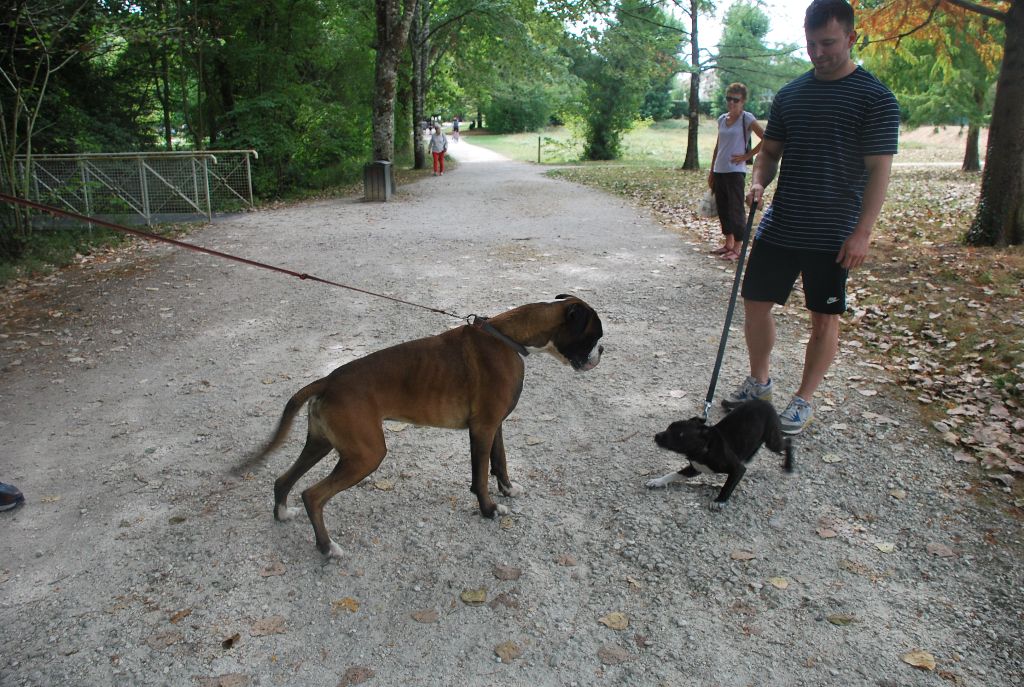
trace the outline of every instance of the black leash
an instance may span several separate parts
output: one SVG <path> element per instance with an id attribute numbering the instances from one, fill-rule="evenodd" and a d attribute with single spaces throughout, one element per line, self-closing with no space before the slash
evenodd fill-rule
<path id="1" fill-rule="evenodd" d="M 463 316 L 441 309 L 415 303 L 315 276 L 260 262 L 151 233 L 53 207 L 1 193 L 0 199 L 9 203 L 48 213 L 55 216 L 68 218 L 140 237 L 152 241 L 167 243 L 175 246 L 237 262 L 251 266 L 284 274 L 303 280 L 316 282 L 331 286 L 337 287 L 444 315 L 469 322 L 470 316 Z"/>
<path id="2" fill-rule="evenodd" d="M 751 206 L 748 217 L 743 241 L 738 259 L 728 308 L 715 364 L 705 402 L 703 418 L 708 418 L 724 356 L 731 322 L 734 312 L 744 267 L 748 245 L 752 232 L 754 218 L 757 210 L 757 203 Z"/>

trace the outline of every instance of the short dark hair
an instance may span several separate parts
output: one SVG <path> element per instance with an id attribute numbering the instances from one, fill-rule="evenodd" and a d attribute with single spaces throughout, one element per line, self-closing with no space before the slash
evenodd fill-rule
<path id="1" fill-rule="evenodd" d="M 744 84 L 737 82 L 729 84 L 726 90 L 726 94 L 740 94 L 743 100 L 747 100 L 748 92 L 747 88 Z"/>
<path id="2" fill-rule="evenodd" d="M 853 32 L 854 24 L 854 14 L 852 6 L 845 0 L 814 0 L 806 9 L 804 25 L 804 30 L 813 30 L 822 28 L 833 18 L 849 32 Z"/>

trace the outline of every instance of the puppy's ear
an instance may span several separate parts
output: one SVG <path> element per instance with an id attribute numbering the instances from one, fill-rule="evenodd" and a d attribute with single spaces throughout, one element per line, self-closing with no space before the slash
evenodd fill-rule
<path id="1" fill-rule="evenodd" d="M 560 295 L 556 295 L 555 300 L 562 300 L 573 297 L 569 294 L 558 294 Z"/>

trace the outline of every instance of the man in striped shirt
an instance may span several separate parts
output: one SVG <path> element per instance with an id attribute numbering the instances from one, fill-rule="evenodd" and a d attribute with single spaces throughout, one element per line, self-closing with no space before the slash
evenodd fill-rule
<path id="1" fill-rule="evenodd" d="M 774 99 L 747 201 L 760 204 L 766 186 L 780 173 L 776 193 L 757 230 L 742 289 L 750 375 L 740 388 L 722 403 L 728 410 L 752 398 L 770 399 L 773 385 L 768 365 L 776 337 L 772 308 L 786 303 L 798 275 L 802 278 L 806 306 L 811 314 L 811 333 L 806 349 L 801 384 L 781 416 L 784 433 L 799 434 L 814 416 L 810 401 L 838 352 L 839 316 L 845 311 L 847 271 L 862 266 L 868 253 L 871 230 L 881 210 L 898 141 L 899 107 L 891 91 L 851 59 L 855 38 L 853 10 L 845 0 L 814 0 L 805 14 L 806 47 L 814 69 L 784 86 Z"/>

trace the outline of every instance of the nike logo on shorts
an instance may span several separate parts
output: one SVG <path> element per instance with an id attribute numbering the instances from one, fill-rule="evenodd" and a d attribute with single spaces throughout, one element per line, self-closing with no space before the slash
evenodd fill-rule
<path id="1" fill-rule="evenodd" d="M 834 296 L 833 297 L 829 297 L 826 302 L 828 304 L 832 304 L 838 302 L 839 298 Z"/>

